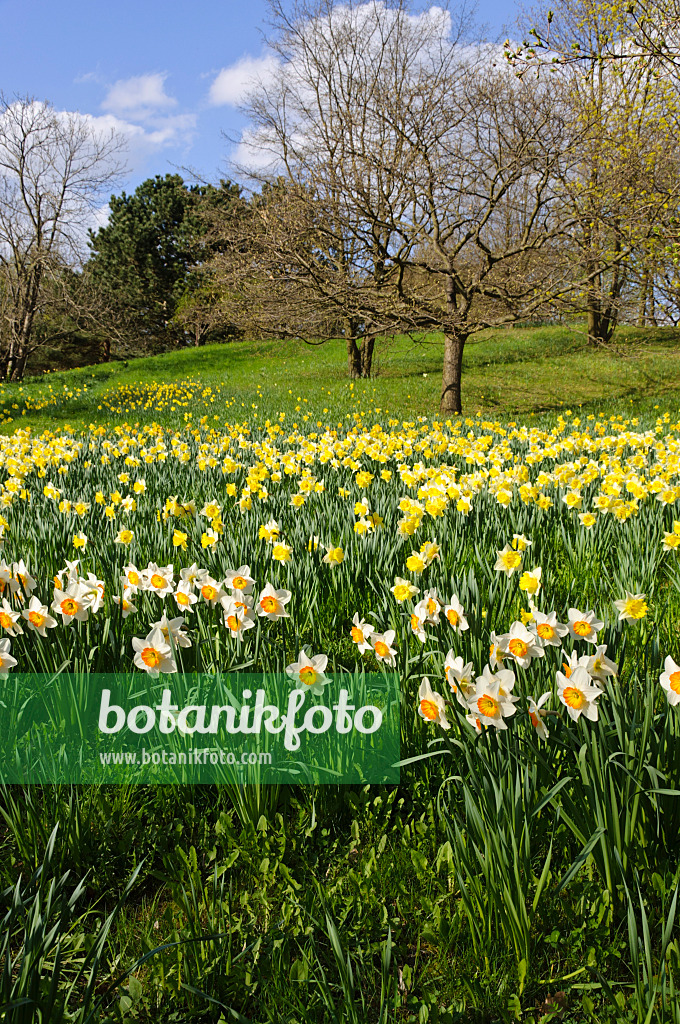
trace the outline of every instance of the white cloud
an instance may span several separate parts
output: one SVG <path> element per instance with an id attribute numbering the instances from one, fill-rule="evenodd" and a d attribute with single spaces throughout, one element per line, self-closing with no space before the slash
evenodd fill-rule
<path id="1" fill-rule="evenodd" d="M 234 64 L 222 69 L 212 83 L 209 94 L 210 102 L 214 105 L 222 105 L 237 106 L 244 101 L 252 88 L 260 83 L 264 84 L 273 77 L 278 61 L 272 56 L 266 56 L 258 58 L 245 56 Z"/>
<path id="2" fill-rule="evenodd" d="M 117 116 L 131 118 L 135 120 L 143 120 L 175 106 L 178 102 L 165 92 L 166 73 L 150 73 L 119 80 L 111 86 L 101 106 L 103 110 L 108 111 Z"/>

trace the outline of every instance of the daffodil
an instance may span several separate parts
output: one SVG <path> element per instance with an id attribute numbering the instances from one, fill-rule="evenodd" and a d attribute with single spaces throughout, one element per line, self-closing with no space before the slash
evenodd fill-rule
<path id="1" fill-rule="evenodd" d="M 173 594 L 174 599 L 179 609 L 184 612 L 191 612 L 193 609 L 193 605 L 197 603 L 198 598 L 193 591 L 193 587 L 189 581 L 183 581 L 178 584 L 176 589 Z"/>
<path id="2" fill-rule="evenodd" d="M 144 639 L 132 638 L 132 645 L 135 652 L 134 663 L 137 667 L 145 671 L 152 677 L 156 677 L 161 673 L 173 673 L 177 671 L 177 665 L 170 646 L 165 640 L 164 636 L 160 629 L 154 628 Z"/>
<path id="3" fill-rule="evenodd" d="M 444 608 L 444 615 L 450 626 L 452 626 L 456 632 L 460 633 L 469 629 L 469 625 L 465 613 L 464 609 L 457 595 L 452 594 L 449 602 Z"/>
<path id="4" fill-rule="evenodd" d="M 425 593 L 414 609 L 414 613 L 423 619 L 423 621 L 432 625 L 438 625 L 440 620 L 441 604 L 437 596 L 435 589 L 429 589 Z"/>
<path id="5" fill-rule="evenodd" d="M 226 595 L 221 585 L 217 580 L 207 574 L 201 581 L 199 591 L 201 598 L 211 607 L 213 607 Z"/>
<path id="6" fill-rule="evenodd" d="M 56 627 L 57 623 L 56 619 L 49 615 L 47 605 L 43 605 L 37 597 L 33 596 L 27 608 L 22 611 L 22 616 L 26 621 L 29 629 L 34 631 L 44 638 L 46 637 L 46 629 Z"/>
<path id="7" fill-rule="evenodd" d="M 188 648 L 192 646 L 192 642 L 190 638 L 183 630 L 184 624 L 184 618 L 180 616 L 168 620 L 166 613 L 164 611 L 161 618 L 158 622 L 151 624 L 151 631 L 159 630 L 162 634 L 166 642 L 170 644 L 170 636 L 176 647 Z"/>
<path id="8" fill-rule="evenodd" d="M 338 546 L 328 546 L 326 549 L 326 554 L 321 561 L 333 567 L 341 564 L 344 559 L 344 552 L 342 548 Z"/>
<path id="9" fill-rule="evenodd" d="M 453 650 L 450 650 L 447 655 L 444 666 L 445 677 L 452 691 L 461 705 L 467 710 L 469 700 L 475 689 L 473 678 L 473 663 L 464 663 L 463 656 L 454 656 Z"/>
<path id="10" fill-rule="evenodd" d="M 352 620 L 353 624 L 350 633 L 352 641 L 357 645 L 359 653 L 362 654 L 373 649 L 370 641 L 373 633 L 373 627 L 364 620 L 359 617 L 358 613 L 355 613 Z"/>
<path id="11" fill-rule="evenodd" d="M 119 530 L 115 538 L 115 543 L 121 544 L 126 546 L 130 544 L 134 537 L 134 532 L 126 527 Z"/>
<path id="12" fill-rule="evenodd" d="M 575 640 L 580 639 L 592 644 L 597 644 L 597 632 L 603 627 L 604 623 L 596 618 L 595 612 L 591 610 L 586 612 L 582 612 L 574 608 L 570 608 L 568 612 L 568 630 L 571 637 Z"/>
<path id="13" fill-rule="evenodd" d="M 546 646 L 551 646 L 560 647 L 562 638 L 569 633 L 568 627 L 558 621 L 556 612 L 544 613 L 534 608 L 533 610 L 533 622 L 530 628 L 534 632 L 537 637 L 539 642 Z"/>
<path id="14" fill-rule="evenodd" d="M 521 552 L 513 549 L 510 544 L 506 544 L 502 550 L 497 552 L 497 559 L 494 567 L 496 571 L 502 571 L 509 577 L 518 569 L 521 564 L 523 556 Z"/>
<path id="15" fill-rule="evenodd" d="M 236 569 L 227 571 L 224 582 L 224 587 L 231 590 L 238 591 L 241 593 L 248 594 L 252 593 L 253 588 L 255 581 L 250 574 L 250 565 L 243 565 Z"/>
<path id="16" fill-rule="evenodd" d="M 273 544 L 272 551 L 272 557 L 275 561 L 286 562 L 291 559 L 292 549 L 289 545 L 281 542 Z"/>
<path id="17" fill-rule="evenodd" d="M 543 657 L 545 652 L 542 646 L 538 643 L 536 635 L 531 632 L 520 621 L 514 621 L 507 634 L 500 638 L 501 648 L 504 653 L 513 659 L 522 668 L 528 668 L 532 659 Z"/>
<path id="18" fill-rule="evenodd" d="M 0 627 L 12 636 L 15 636 L 23 633 L 23 630 L 18 621 L 21 617 L 20 613 L 14 610 L 6 599 L 7 598 L 3 598 L 0 608 Z"/>
<path id="19" fill-rule="evenodd" d="M 509 670 L 501 670 L 494 675 L 487 665 L 482 675 L 476 678 L 474 691 L 468 701 L 468 707 L 471 713 L 478 717 L 482 725 L 492 725 L 501 730 L 507 729 L 505 718 L 515 715 L 516 709 L 514 705 L 518 698 L 511 695 L 511 691 L 514 684 L 514 674 Z"/>
<path id="20" fill-rule="evenodd" d="M 581 714 L 589 720 L 594 721 L 598 720 L 598 709 L 595 702 L 601 696 L 603 691 L 598 687 L 592 685 L 592 681 L 586 669 L 580 665 L 573 669 L 568 677 L 559 671 L 556 673 L 559 699 L 565 706 L 570 717 L 577 721 Z"/>
<path id="21" fill-rule="evenodd" d="M 439 725 L 447 731 L 450 727 L 450 723 L 445 715 L 446 707 L 444 699 L 438 694 L 432 691 L 429 679 L 427 677 L 423 677 L 419 690 L 419 699 L 418 712 L 421 718 L 430 723 Z"/>
<path id="22" fill-rule="evenodd" d="M 534 597 L 541 589 L 541 578 L 542 570 L 540 566 L 530 571 L 525 571 L 520 578 L 519 583 L 519 589 Z"/>
<path id="23" fill-rule="evenodd" d="M 267 583 L 259 595 L 257 601 L 257 614 L 272 621 L 285 617 L 289 617 L 289 613 L 285 610 L 285 605 L 290 601 L 292 594 L 290 591 L 283 589 L 276 590 L 271 583 Z"/>
<path id="24" fill-rule="evenodd" d="M 79 584 L 72 584 L 65 590 L 55 590 L 52 611 L 62 616 L 62 623 L 66 624 L 75 621 L 87 621 L 92 604 L 90 591 L 85 589 Z"/>
<path id="25" fill-rule="evenodd" d="M 402 602 L 411 598 L 419 593 L 419 588 L 415 587 L 410 581 L 397 576 L 395 578 L 394 585 L 391 589 L 391 591 L 398 602 Z"/>
<path id="26" fill-rule="evenodd" d="M 73 547 L 77 549 L 83 549 L 86 547 L 88 540 L 87 536 L 81 531 L 78 531 L 73 537 Z"/>
<path id="27" fill-rule="evenodd" d="M 230 630 L 232 637 L 239 638 L 249 629 L 255 627 L 256 622 L 251 610 L 243 602 L 232 595 L 225 595 L 221 601 L 223 612 L 224 624 Z"/>
<path id="28" fill-rule="evenodd" d="M 165 566 L 158 566 L 156 563 L 150 562 L 147 568 L 142 574 L 144 589 L 161 597 L 165 596 L 172 593 L 174 589 L 174 572 L 172 564 Z"/>
<path id="29" fill-rule="evenodd" d="M 125 589 L 122 595 L 114 595 L 113 598 L 114 603 L 120 606 L 123 619 L 126 619 L 130 614 L 134 614 L 137 610 L 137 609 L 132 600 L 133 595 L 131 589 Z"/>
<path id="30" fill-rule="evenodd" d="M 396 649 L 392 647 L 396 634 L 394 630 L 390 630 L 382 634 L 374 632 L 371 638 L 372 647 L 375 655 L 378 660 L 391 667 L 395 666 Z"/>
<path id="31" fill-rule="evenodd" d="M 660 676 L 660 684 L 666 694 L 669 706 L 677 706 L 680 702 L 680 667 L 671 656 L 667 656 L 664 665 L 664 671 Z"/>
<path id="32" fill-rule="evenodd" d="M 11 644 L 9 638 L 4 638 L 0 640 L 0 679 L 7 679 L 9 670 L 17 665 L 17 661 L 10 653 Z"/>
<path id="33" fill-rule="evenodd" d="M 591 678 L 603 684 L 609 676 L 617 676 L 618 668 L 617 664 L 609 659 L 606 655 L 606 645 L 601 645 L 596 648 L 595 653 L 588 659 L 585 665 L 587 671 Z"/>
<path id="34" fill-rule="evenodd" d="M 141 572 L 132 563 L 124 567 L 121 581 L 126 589 L 128 589 L 131 593 L 135 593 L 139 590 L 146 589 L 146 585 Z"/>
<path id="35" fill-rule="evenodd" d="M 553 694 L 549 691 L 542 694 L 536 702 L 533 697 L 528 697 L 528 711 L 531 722 L 536 732 L 542 739 L 547 741 L 549 735 L 545 720 L 547 712 L 542 710 L 543 706 Z"/>
<path id="36" fill-rule="evenodd" d="M 291 677 L 302 687 L 317 695 L 322 695 L 325 684 L 329 681 L 325 674 L 328 658 L 324 653 L 310 657 L 304 651 L 300 651 L 297 661 L 287 666 L 285 672 Z"/>
<path id="37" fill-rule="evenodd" d="M 619 612 L 619 621 L 626 621 L 630 622 L 637 621 L 645 617 L 648 610 L 648 606 L 645 600 L 645 594 L 632 594 L 626 591 L 624 598 L 613 602 L 615 607 Z"/>

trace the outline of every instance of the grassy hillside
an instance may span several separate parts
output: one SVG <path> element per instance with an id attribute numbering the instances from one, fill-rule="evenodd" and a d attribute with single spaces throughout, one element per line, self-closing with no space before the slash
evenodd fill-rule
<path id="1" fill-rule="evenodd" d="M 349 382 L 344 347 L 341 341 L 315 346 L 297 342 L 239 342 L 47 374 L 20 385 L 0 385 L 0 429 L 9 432 L 22 425 L 37 429 L 68 423 L 75 426 L 119 417 L 133 420 L 195 418 L 213 410 L 222 415 L 228 403 L 232 418 L 242 409 L 265 417 L 280 413 L 347 418 L 351 409 L 379 409 L 388 414 L 433 415 L 438 409 L 443 343 L 440 335 L 430 335 L 417 345 L 405 337 L 377 343 L 372 380 Z M 500 419 L 538 415 L 573 406 L 593 413 L 660 410 L 677 411 L 680 401 L 680 329 L 620 329 L 613 347 L 603 350 L 588 348 L 581 333 L 559 326 L 482 333 L 467 345 L 464 360 L 464 413 L 482 412 Z"/>

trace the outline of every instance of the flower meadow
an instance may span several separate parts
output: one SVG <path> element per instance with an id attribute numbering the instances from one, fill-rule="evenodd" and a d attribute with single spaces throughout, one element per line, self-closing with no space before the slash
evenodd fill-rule
<path id="1" fill-rule="evenodd" d="M 680 422 L 570 414 L 533 426 L 474 418 L 407 420 L 357 413 L 336 424 L 307 415 L 291 428 L 285 417 L 190 417 L 180 425 L 123 422 L 35 434 L 22 429 L 0 440 L 0 675 L 7 694 L 17 673 L 136 672 L 149 677 L 233 671 L 278 673 L 320 700 L 360 673 L 398 673 L 401 690 L 401 784 L 397 787 L 5 787 L 2 793 L 4 878 L 0 996 L 16 1008 L 4 1020 L 419 1020 L 584 1020 L 679 1021 L 677 916 L 680 840 L 680 562 Z M 24 998 L 43 1008 L 39 1019 L 20 1009 Z"/>

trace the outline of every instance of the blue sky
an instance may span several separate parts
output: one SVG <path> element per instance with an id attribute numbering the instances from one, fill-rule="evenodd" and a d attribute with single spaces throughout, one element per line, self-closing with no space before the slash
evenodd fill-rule
<path id="1" fill-rule="evenodd" d="M 0 88 L 7 96 L 28 94 L 53 103 L 56 108 L 93 115 L 124 130 L 129 140 L 127 179 L 120 185 L 129 191 L 146 177 L 192 167 L 204 178 L 213 181 L 229 173 L 225 162 L 234 150 L 221 133 L 238 136 L 244 124 L 234 104 L 244 76 L 265 53 L 261 30 L 265 28 L 266 4 L 261 0 L 224 1 L 196 0 L 191 4 L 173 4 L 156 0 L 115 0 L 106 4 L 96 0 L 0 0 Z M 479 0 L 476 19 L 488 25 L 490 39 L 513 29 L 514 3 L 500 0 Z"/>

